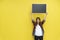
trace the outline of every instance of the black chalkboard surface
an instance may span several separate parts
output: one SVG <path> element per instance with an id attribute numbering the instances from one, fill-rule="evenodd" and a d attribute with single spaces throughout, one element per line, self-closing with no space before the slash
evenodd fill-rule
<path id="1" fill-rule="evenodd" d="M 46 13 L 46 4 L 32 4 L 32 13 Z"/>

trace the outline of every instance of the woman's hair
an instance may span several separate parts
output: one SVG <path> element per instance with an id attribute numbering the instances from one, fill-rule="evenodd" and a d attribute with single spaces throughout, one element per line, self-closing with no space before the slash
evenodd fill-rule
<path id="1" fill-rule="evenodd" d="M 38 18 L 40 21 L 40 17 L 37 17 L 36 20 L 36 22 Z"/>
<path id="2" fill-rule="evenodd" d="M 40 17 L 37 17 L 36 20 L 36 25 L 37 23 L 37 19 L 41 20 L 40 19 Z M 40 23 L 40 22 L 39 21 L 39 23 Z"/>
<path id="3" fill-rule="evenodd" d="M 37 23 L 37 19 L 41 20 L 40 19 L 40 17 L 37 17 L 36 20 L 36 25 Z M 40 23 L 40 22 L 39 21 L 39 23 Z"/>

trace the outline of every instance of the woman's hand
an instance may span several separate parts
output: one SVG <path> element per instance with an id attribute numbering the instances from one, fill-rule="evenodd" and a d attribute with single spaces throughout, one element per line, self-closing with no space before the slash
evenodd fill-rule
<path id="1" fill-rule="evenodd" d="M 48 14 L 47 12 L 46 15 L 43 20 L 46 20 L 46 18 Z"/>
<path id="2" fill-rule="evenodd" d="M 31 12 L 31 17 L 33 21 L 34 19 L 33 14 Z"/>
<path id="3" fill-rule="evenodd" d="M 43 25 L 46 20 L 46 18 L 48 14 L 46 12 L 46 15 L 43 20 L 42 23 Z"/>

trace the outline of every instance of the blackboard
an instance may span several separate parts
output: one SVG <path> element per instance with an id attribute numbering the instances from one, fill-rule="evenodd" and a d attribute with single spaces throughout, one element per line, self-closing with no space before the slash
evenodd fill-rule
<path id="1" fill-rule="evenodd" d="M 32 4 L 32 13 L 46 13 L 46 4 Z"/>

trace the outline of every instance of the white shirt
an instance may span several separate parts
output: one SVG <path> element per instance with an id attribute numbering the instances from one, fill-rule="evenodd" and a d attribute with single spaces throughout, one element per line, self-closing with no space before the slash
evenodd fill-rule
<path id="1" fill-rule="evenodd" d="M 35 36 L 43 36 L 42 30 L 39 24 L 37 24 L 35 30 Z"/>

